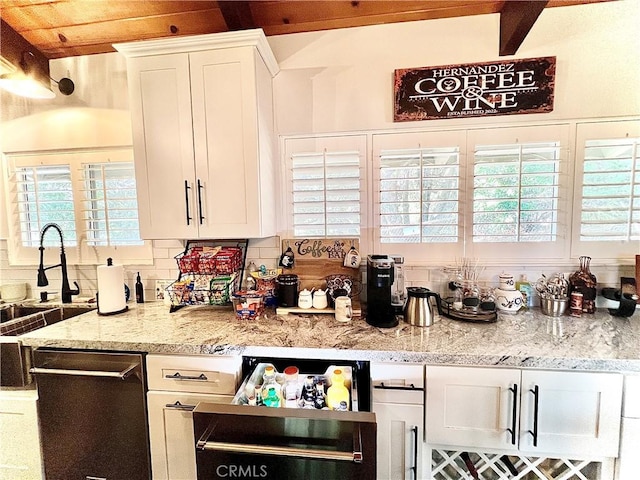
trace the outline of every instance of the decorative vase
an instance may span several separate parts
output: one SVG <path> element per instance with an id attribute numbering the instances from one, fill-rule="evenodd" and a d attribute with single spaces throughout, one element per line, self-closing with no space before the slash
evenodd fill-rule
<path id="1" fill-rule="evenodd" d="M 583 302 L 582 307 L 584 313 L 595 313 L 596 309 L 597 281 L 596 277 L 590 272 L 590 265 L 591 257 L 585 256 L 579 257 L 580 265 L 580 269 L 572 274 L 569 278 L 570 288 L 570 292 L 576 291 L 583 294 Z"/>

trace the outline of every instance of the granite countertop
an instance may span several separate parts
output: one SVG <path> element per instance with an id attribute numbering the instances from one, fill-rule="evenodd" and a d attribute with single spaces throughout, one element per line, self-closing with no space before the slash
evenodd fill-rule
<path id="1" fill-rule="evenodd" d="M 161 301 L 130 305 L 128 312 L 109 316 L 100 316 L 93 311 L 20 336 L 23 344 L 32 347 L 49 347 L 187 354 L 224 354 L 299 358 L 356 359 L 386 362 L 419 362 L 431 364 L 502 366 L 605 371 L 640 372 L 640 315 L 637 311 L 631 318 L 611 317 L 606 309 L 578 318 L 567 316 L 555 318 L 545 316 L 536 308 L 513 315 L 500 314 L 496 323 L 469 323 L 438 317 L 431 327 L 414 327 L 402 322 L 397 328 L 383 329 L 370 326 L 362 318 L 346 323 L 337 323 L 331 314 L 293 315 L 280 316 L 268 309 L 259 320 L 239 322 L 229 308 L 202 306 L 188 306 L 171 313 Z"/>

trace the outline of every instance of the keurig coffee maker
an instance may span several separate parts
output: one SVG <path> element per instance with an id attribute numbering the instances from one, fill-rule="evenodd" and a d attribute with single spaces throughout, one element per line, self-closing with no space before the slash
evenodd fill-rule
<path id="1" fill-rule="evenodd" d="M 371 326 L 386 328 L 395 327 L 398 323 L 394 306 L 392 303 L 392 285 L 394 281 L 394 264 L 393 259 L 385 255 L 369 255 L 367 258 L 367 307 L 366 320 Z"/>

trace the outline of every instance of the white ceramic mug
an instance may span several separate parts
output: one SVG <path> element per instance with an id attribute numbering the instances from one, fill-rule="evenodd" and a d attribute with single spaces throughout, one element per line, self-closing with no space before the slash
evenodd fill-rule
<path id="1" fill-rule="evenodd" d="M 356 269 L 360 267 L 361 259 L 359 252 L 353 247 L 345 254 L 343 265 L 347 267 Z"/>
<path id="2" fill-rule="evenodd" d="M 326 291 L 320 290 L 316 290 L 313 294 L 313 298 L 312 302 L 313 308 L 319 309 L 323 309 L 327 307 L 328 303 Z"/>
<path id="3" fill-rule="evenodd" d="M 347 322 L 351 320 L 352 316 L 352 307 L 351 298 L 346 296 L 340 296 L 335 299 L 335 319 L 340 322 Z"/>

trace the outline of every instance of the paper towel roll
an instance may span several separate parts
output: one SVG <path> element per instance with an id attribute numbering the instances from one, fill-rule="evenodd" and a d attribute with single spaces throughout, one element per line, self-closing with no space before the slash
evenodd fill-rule
<path id="1" fill-rule="evenodd" d="M 112 265 L 109 260 L 107 265 L 102 265 L 97 267 L 98 297 L 97 295 L 98 311 L 101 314 L 110 314 L 117 313 L 126 310 L 126 301 L 124 289 L 124 267 L 121 265 Z"/>

